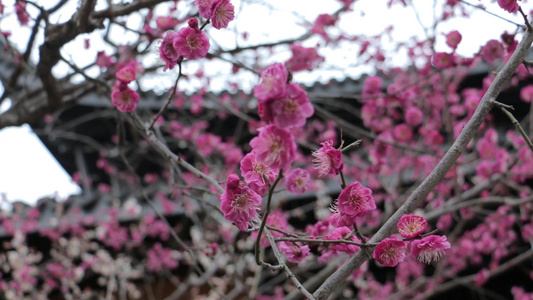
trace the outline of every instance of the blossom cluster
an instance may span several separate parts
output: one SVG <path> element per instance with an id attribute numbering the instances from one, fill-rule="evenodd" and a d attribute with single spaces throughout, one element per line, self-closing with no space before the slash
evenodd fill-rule
<path id="1" fill-rule="evenodd" d="M 296 146 L 291 130 L 303 126 L 314 110 L 305 93 L 298 85 L 290 82 L 289 72 L 283 64 L 274 64 L 261 73 L 261 83 L 254 88 L 254 95 L 258 100 L 258 112 L 260 117 L 267 125 L 257 129 L 258 135 L 250 141 L 252 151 L 243 158 L 240 169 L 245 182 L 240 181 L 238 175 L 233 174 L 228 177 L 227 186 L 221 198 L 221 207 L 225 217 L 242 230 L 248 229 L 249 222 L 255 219 L 261 203 L 260 195 L 266 193 L 281 170 L 290 168 L 295 156 Z M 445 237 L 432 235 L 421 238 L 417 238 L 425 230 L 427 223 L 424 218 L 413 215 L 406 215 L 401 218 L 398 226 L 400 233 L 408 242 L 395 237 L 387 238 L 377 245 L 374 252 L 374 258 L 384 266 L 395 266 L 404 259 L 409 246 L 412 254 L 420 261 L 427 263 L 438 260 L 450 246 Z M 318 237 L 320 234 L 328 240 L 347 240 L 360 243 L 350 228 L 360 219 L 377 208 L 370 188 L 364 187 L 359 181 L 354 181 L 343 188 L 333 207 L 333 214 L 327 219 L 323 221 L 327 228 L 316 227 L 310 235 Z M 344 167 L 343 155 L 340 149 L 333 148 L 331 140 L 321 143 L 322 147 L 313 153 L 314 158 L 313 162 L 320 177 L 340 174 Z M 422 111 L 412 106 L 406 113 L 407 123 L 394 129 L 394 136 L 397 140 L 408 143 L 412 138 L 411 126 L 418 126 L 422 121 Z M 290 171 L 286 176 L 285 185 L 288 190 L 296 194 L 304 192 L 311 176 L 305 169 L 297 168 Z M 296 242 L 279 242 L 279 250 L 292 262 L 301 263 L 310 253 L 309 246 Z M 324 260 L 341 252 L 352 254 L 360 250 L 360 246 L 350 243 L 336 243 L 322 249 L 319 261 Z M 289 225 L 278 214 L 267 218 L 266 224 L 286 231 Z M 370 94 L 379 93 L 381 84 L 377 79 L 374 85 L 365 85 L 366 93 Z M 456 37 L 449 43 L 456 47 L 460 37 Z M 260 246 L 267 247 L 269 243 L 261 238 Z M 330 225 L 335 226 L 333 230 L 327 229 Z M 282 235 L 276 231 L 275 236 Z"/>
<path id="2" fill-rule="evenodd" d="M 136 79 L 136 73 L 135 66 L 129 65 L 122 68 L 116 73 L 117 83 L 113 86 L 113 90 L 111 96 L 112 103 L 116 108 L 122 112 L 131 112 L 135 110 L 138 102 L 139 102 L 139 96 L 137 92 L 127 86 L 132 81 Z"/>
<path id="3" fill-rule="evenodd" d="M 297 84 L 289 82 L 289 73 L 285 66 L 279 63 L 270 66 L 261 73 L 261 83 L 254 88 L 254 95 L 258 100 L 258 112 L 261 119 L 278 127 L 288 129 L 305 125 L 306 119 L 313 115 L 314 109 L 308 98 L 307 93 Z"/>
<path id="4" fill-rule="evenodd" d="M 314 109 L 309 100 L 307 94 L 298 84 L 290 83 L 288 79 L 288 72 L 284 65 L 277 63 L 267 68 L 261 75 L 261 83 L 254 88 L 254 94 L 258 99 L 258 109 L 260 118 L 269 124 L 257 129 L 258 135 L 250 141 L 251 152 L 245 155 L 240 164 L 240 170 L 246 184 L 245 189 L 250 192 L 249 199 L 265 194 L 281 170 L 288 170 L 295 159 L 297 147 L 294 136 L 290 130 L 304 126 L 307 119 L 314 113 Z M 304 193 L 311 186 L 311 177 L 307 170 L 299 168 L 295 168 L 288 173 L 285 179 L 285 183 L 288 190 L 296 194 Z M 250 208 L 259 209 L 254 205 L 249 205 L 247 210 L 232 210 L 232 214 L 225 213 L 226 218 L 232 221 L 239 220 L 239 228 L 243 230 L 247 229 L 247 223 L 255 217 L 255 213 L 250 212 Z M 243 200 L 235 196 L 228 196 L 228 187 L 223 195 L 226 207 L 240 206 L 232 203 Z M 238 179 L 237 175 L 229 175 L 228 184 Z M 255 203 L 253 199 L 246 203 Z"/>
<path id="5" fill-rule="evenodd" d="M 173 69 L 180 59 L 183 58 L 191 60 L 205 57 L 209 49 L 209 40 L 205 33 L 198 28 L 198 19 L 193 18 L 188 21 L 189 26 L 183 28 L 177 32 L 170 31 L 164 36 L 159 49 L 160 58 L 165 62 L 164 70 Z"/>
<path id="6" fill-rule="evenodd" d="M 192 18 L 188 20 L 188 27 L 181 28 L 178 32 L 168 31 L 162 39 L 159 49 L 159 53 L 161 60 L 165 63 L 164 70 L 172 69 L 183 59 L 193 60 L 205 57 L 207 54 L 210 46 L 209 39 L 201 29 L 196 18 Z M 122 112 L 129 112 L 134 111 L 140 96 L 126 85 L 135 79 L 135 70 L 130 65 L 119 70 L 116 75 L 118 82 L 114 87 L 111 97 L 114 105 Z M 229 22 L 234 19 L 234 8 L 229 0 L 197 0 L 196 3 L 199 8 L 200 15 L 207 19 L 210 19 L 214 27 L 218 29 L 226 28 Z M 157 26 L 162 30 L 173 29 L 177 24 L 172 17 L 165 17 L 156 19 Z M 104 61 L 99 64 L 109 66 Z"/>
<path id="7" fill-rule="evenodd" d="M 171 69 L 183 58 L 191 60 L 205 57 L 210 47 L 209 39 L 201 29 L 196 18 L 193 18 L 188 20 L 188 27 L 181 28 L 178 32 L 168 31 L 164 37 L 159 48 L 160 57 L 165 63 L 164 70 Z M 234 8 L 229 0 L 198 0 L 195 2 L 198 6 L 199 12 L 203 18 L 210 19 L 214 28 L 219 29 L 226 28 L 229 22 L 234 19 Z"/>
<path id="8" fill-rule="evenodd" d="M 398 230 L 401 236 L 409 241 L 402 240 L 394 235 L 381 241 L 375 248 L 373 254 L 373 258 L 377 260 L 382 266 L 393 267 L 404 260 L 408 249 L 410 246 L 411 253 L 420 262 L 429 264 L 433 261 L 438 261 L 444 254 L 446 249 L 449 249 L 451 246 L 446 236 L 428 235 L 419 239 L 415 239 L 426 229 L 427 222 L 423 217 L 415 215 L 403 215 L 397 224 Z"/>
<path id="9" fill-rule="evenodd" d="M 196 0 L 196 4 L 198 5 L 200 15 L 207 19 L 211 19 L 212 24 L 214 28 L 219 29 L 228 27 L 228 23 L 234 19 L 234 7 L 229 0 Z"/>
<path id="10" fill-rule="evenodd" d="M 324 57 L 320 56 L 315 48 L 307 48 L 297 44 L 292 44 L 290 48 L 292 53 L 292 57 L 284 64 L 286 68 L 292 72 L 297 72 L 302 70 L 306 70 L 310 71 L 322 62 L 324 61 Z"/>
<path id="11" fill-rule="evenodd" d="M 231 221 L 240 229 L 244 231 L 248 228 L 248 223 L 256 217 L 262 200 L 261 196 L 244 184 L 244 182 L 240 181 L 237 174 L 233 174 L 228 177 L 225 192 L 220 196 L 221 204 L 221 208 L 225 218 Z"/>

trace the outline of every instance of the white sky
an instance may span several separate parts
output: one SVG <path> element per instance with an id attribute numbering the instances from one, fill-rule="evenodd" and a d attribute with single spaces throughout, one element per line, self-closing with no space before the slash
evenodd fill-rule
<path id="1" fill-rule="evenodd" d="M 51 196 L 57 199 L 63 199 L 71 194 L 80 192 L 79 187 L 71 182 L 69 175 L 65 172 L 27 125 L 19 127 L 6 128 L 0 131 L 0 193 L 5 193 L 7 197 L 10 201 L 17 200 L 22 200 L 26 202 L 33 203 L 44 196 Z"/>
<path id="2" fill-rule="evenodd" d="M 22 200 L 32 203 L 44 196 L 55 195 L 59 198 L 63 198 L 72 193 L 76 193 L 81 190 L 70 181 L 69 177 L 34 135 L 29 132 L 29 125 L 18 128 L 8 128 L 0 131 L 0 193 L 6 193 L 9 200 Z M 318 1 L 302 0 L 268 0 L 269 4 L 280 9 L 272 13 L 265 13 L 265 8 L 260 5 L 252 5 L 240 14 L 235 26 L 241 31 L 249 31 L 249 44 L 255 44 L 274 37 L 281 39 L 302 34 L 302 28 L 293 25 L 296 19 L 293 15 L 282 12 L 295 10 L 306 17 L 311 22 L 318 13 L 329 13 L 338 8 L 338 2 L 325 0 Z M 394 41 L 388 41 L 392 44 L 402 40 L 407 40 L 414 35 L 423 36 L 423 31 L 412 8 L 397 5 L 391 10 L 384 8 L 387 1 L 365 0 L 355 1 L 352 17 L 344 17 L 339 25 L 352 35 L 361 34 L 368 36 L 379 34 L 390 24 L 394 24 Z M 464 37 L 457 50 L 460 55 L 469 56 L 476 52 L 490 39 L 498 39 L 502 31 L 515 32 L 516 26 L 477 10 L 469 20 L 454 20 L 441 25 L 437 28 L 438 32 L 446 33 L 453 30 L 459 30 Z M 320 81 L 324 82 L 332 78 L 341 79 L 347 76 L 356 78 L 371 68 L 355 64 L 356 49 L 348 47 L 340 49 L 320 49 L 319 53 L 326 58 L 326 65 L 346 65 L 346 59 L 351 60 L 355 63 L 342 70 L 324 70 L 315 73 L 301 72 L 295 75 L 295 81 L 309 83 Z M 426 0 L 411 0 L 420 12 L 420 22 L 428 27 L 432 22 L 432 14 L 424 13 L 432 10 L 434 1 Z M 523 22 L 519 16 L 514 16 L 502 10 L 490 0 L 469 0 L 474 4 L 482 3 L 487 6 L 488 10 L 518 23 Z M 12 27 L 12 32 L 26 36 L 30 30 L 19 28 L 14 15 L 0 21 L 0 29 L 5 30 Z M 75 51 L 74 45 L 67 45 L 66 49 L 75 61 L 89 57 L 85 51 Z M 212 37 L 224 47 L 228 32 L 212 32 Z M 445 51 L 450 51 L 445 45 L 444 35 L 437 37 L 437 47 Z M 404 61 L 400 55 L 394 59 L 394 65 L 401 65 Z M 531 5 L 523 0 L 522 5 L 527 12 L 531 9 Z M 64 12 L 60 17 L 67 19 L 73 12 Z M 250 78 L 248 86 L 253 86 L 258 78 Z M 273 57 L 283 62 L 289 57 Z M 25 45 L 26 39 L 20 39 L 20 46 Z M 71 11 L 78 1 L 72 0 Z M 99 40 L 90 43 L 97 48 Z M 232 0 L 237 8 L 240 0 Z M 6 1 L 5 6 L 11 6 L 10 1 Z M 0 112 L 8 107 L 4 105 Z M 445 0 L 435 0 L 440 3 Z M 225 79 L 220 79 L 222 85 Z M 3 89 L 0 84 L 0 94 Z M 102 0 L 96 2 L 102 4 Z"/>

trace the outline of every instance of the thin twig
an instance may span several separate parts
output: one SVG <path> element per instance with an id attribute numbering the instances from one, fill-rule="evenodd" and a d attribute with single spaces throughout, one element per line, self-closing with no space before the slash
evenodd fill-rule
<path id="1" fill-rule="evenodd" d="M 130 173 L 133 177 L 136 182 L 135 187 L 141 195 L 142 197 L 154 212 L 159 219 L 164 222 L 165 226 L 169 229 L 169 233 L 178 244 L 181 247 L 188 253 L 193 261 L 193 266 L 195 270 L 199 274 L 203 274 L 207 273 L 203 271 L 198 264 L 198 262 L 191 248 L 181 240 L 171 225 L 161 212 L 157 208 L 152 200 L 148 196 L 145 191 L 142 187 L 140 178 L 135 171 L 127 159 L 124 154 L 120 149 L 120 141 L 123 139 L 119 139 L 119 144 L 118 144 L 120 156 L 123 162 Z M 223 293 L 217 289 L 213 283 L 207 280 L 207 284 L 223 299 L 227 299 L 226 298 Z M 119 131 L 121 127 L 122 122 L 117 122 L 117 132 L 124 132 L 124 130 Z"/>
<path id="2" fill-rule="evenodd" d="M 527 27 L 529 31 L 533 31 L 533 29 L 530 23 L 529 22 L 527 15 L 526 15 L 520 6 L 519 7 L 519 11 L 522 16 L 524 20 L 524 22 Z"/>
<path id="3" fill-rule="evenodd" d="M 470 6 L 480 10 L 490 15 L 500 19 L 517 26 L 519 27 L 523 27 L 523 25 L 522 25 L 498 15 L 487 10 L 483 7 L 478 6 L 470 3 L 463 0 L 458 0 L 462 3 Z"/>
<path id="4" fill-rule="evenodd" d="M 257 264 L 259 265 L 262 263 L 259 257 L 260 240 L 265 227 L 268 216 L 270 212 L 270 207 L 273 193 L 276 186 L 279 182 L 283 176 L 283 172 L 281 168 L 278 174 L 277 178 L 275 180 L 270 186 L 268 191 L 268 195 L 267 202 L 264 214 L 258 231 L 258 234 L 255 245 L 255 259 Z"/>
<path id="5" fill-rule="evenodd" d="M 275 256 L 279 263 L 279 266 L 281 266 L 290 280 L 294 283 L 298 290 L 308 299 L 315 299 L 315 297 L 303 286 L 292 272 L 288 266 L 286 265 L 284 257 L 277 246 L 273 235 L 266 229 L 265 233 L 270 243 L 273 250 Z"/>
<path id="6" fill-rule="evenodd" d="M 508 109 L 513 110 L 515 109 L 511 106 L 501 103 L 497 101 L 493 101 L 493 104 L 499 107 L 506 116 L 510 119 L 512 123 L 522 136 L 531 150 L 532 152 L 533 150 L 533 144 L 523 129 L 520 124 L 516 119 L 508 110 Z"/>
<path id="7" fill-rule="evenodd" d="M 170 104 L 176 92 L 177 87 L 179 80 L 182 76 L 182 63 L 183 57 L 179 57 L 177 65 L 178 65 L 178 74 L 171 92 L 165 104 L 159 111 L 155 117 L 153 119 L 149 127 L 150 132 L 152 129 L 153 131 L 153 127 L 159 118 L 168 107 Z"/>
<path id="8" fill-rule="evenodd" d="M 362 243 L 364 245 L 363 250 L 365 252 L 369 259 L 372 259 L 372 255 L 370 254 L 368 250 L 370 250 L 366 247 L 367 241 L 366 237 L 359 231 L 359 230 L 356 222 L 353 223 L 354 232 L 357 237 Z"/>
<path id="9" fill-rule="evenodd" d="M 204 180 L 215 187 L 220 193 L 224 192 L 224 188 L 214 179 L 196 168 L 183 159 L 179 156 L 175 154 L 155 135 L 153 131 L 149 130 L 142 119 L 135 113 L 127 114 L 125 115 L 127 120 L 139 130 L 144 133 L 150 143 L 154 148 L 157 151 L 164 156 L 168 160 L 176 163 L 196 176 Z"/>
<path id="10" fill-rule="evenodd" d="M 362 248 L 371 248 L 376 246 L 378 244 L 362 243 L 344 239 L 338 240 L 329 240 L 317 239 L 303 238 L 297 237 L 299 238 L 287 237 L 276 237 L 275 240 L 276 242 L 280 241 L 301 242 L 311 243 L 332 244 L 350 244 L 355 245 Z"/>
<path id="11" fill-rule="evenodd" d="M 290 232 L 285 231 L 268 225 L 266 225 L 266 228 L 270 229 L 268 230 L 279 232 L 287 236 L 291 236 L 295 238 L 303 237 L 301 236 L 303 235 Z"/>
<path id="12" fill-rule="evenodd" d="M 142 187 L 141 181 L 139 177 L 121 149 L 122 142 L 122 138 L 120 136 L 125 130 L 121 130 L 121 126 L 122 122 L 118 121 L 117 124 L 117 130 L 119 138 L 119 142 L 117 145 L 119 152 L 121 158 L 128 171 L 133 177 L 136 182 L 135 186 L 139 193 L 161 221 L 163 221 L 168 228 L 171 235 L 178 244 L 186 251 L 191 255 L 191 259 L 195 257 L 192 251 L 179 237 L 171 225 L 161 212 L 157 208 L 154 203 L 146 193 Z"/>
<path id="13" fill-rule="evenodd" d="M 341 149 L 341 153 L 342 151 L 343 153 L 351 150 L 352 149 L 353 149 L 357 147 L 361 144 L 362 140 L 356 140 L 356 141 L 352 143 Z"/>
<path id="14" fill-rule="evenodd" d="M 466 208 L 474 206 L 479 206 L 489 204 L 496 204 L 512 206 L 519 206 L 529 202 L 533 202 L 533 196 L 525 198 L 518 198 L 498 197 L 494 197 L 476 198 L 466 201 L 457 203 L 453 205 L 446 205 L 439 208 L 431 211 L 424 215 L 424 216 L 428 221 L 432 221 L 445 214 L 450 213 Z"/>

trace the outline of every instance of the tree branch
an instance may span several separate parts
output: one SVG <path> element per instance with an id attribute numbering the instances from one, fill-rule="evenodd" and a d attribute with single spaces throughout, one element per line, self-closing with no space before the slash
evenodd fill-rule
<path id="1" fill-rule="evenodd" d="M 128 15 L 134 12 L 144 8 L 149 8 L 161 3 L 166 2 L 172 2 L 168 0 L 141 0 L 139 1 L 135 1 L 131 3 L 118 5 L 113 6 L 106 10 L 96 12 L 92 15 L 96 18 L 111 18 Z"/>

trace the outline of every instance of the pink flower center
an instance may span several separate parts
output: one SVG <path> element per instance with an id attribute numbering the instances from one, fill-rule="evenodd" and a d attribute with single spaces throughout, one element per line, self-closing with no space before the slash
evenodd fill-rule
<path id="1" fill-rule="evenodd" d="M 272 141 L 270 144 L 269 149 L 272 154 L 275 154 L 279 152 L 281 148 L 281 145 L 279 141 Z"/>
<path id="2" fill-rule="evenodd" d="M 258 163 L 254 163 L 253 168 L 254 172 L 258 174 L 262 174 L 261 175 L 265 173 L 266 169 L 264 164 L 257 162 Z"/>
<path id="3" fill-rule="evenodd" d="M 167 57 L 172 57 L 176 56 L 177 53 L 175 49 L 171 43 L 165 43 L 163 46 L 163 51 Z"/>
<path id="4" fill-rule="evenodd" d="M 298 108 L 298 104 L 296 102 L 292 100 L 287 100 L 289 101 L 286 101 L 283 108 L 284 112 L 288 114 L 292 114 L 296 112 Z"/>
<path id="5" fill-rule="evenodd" d="M 124 93 L 121 93 L 121 102 L 123 102 L 125 104 L 129 104 L 131 101 L 130 102 L 131 98 L 126 92 L 122 92 Z"/>
<path id="6" fill-rule="evenodd" d="M 397 255 L 396 250 L 396 249 L 391 247 L 387 249 L 381 254 L 381 256 L 384 261 L 393 261 Z"/>
<path id="7" fill-rule="evenodd" d="M 199 40 L 197 36 L 198 35 L 192 34 L 187 37 L 187 44 L 191 49 L 195 49 L 199 47 Z"/>
<path id="8" fill-rule="evenodd" d="M 353 208 L 357 209 L 361 206 L 362 202 L 364 199 L 363 195 L 362 195 L 357 191 L 353 190 L 350 195 L 350 203 Z"/>
<path id="9" fill-rule="evenodd" d="M 405 228 L 408 233 L 413 233 L 419 230 L 420 228 L 420 224 L 416 222 L 410 221 L 406 226 L 406 228 Z"/>
<path id="10" fill-rule="evenodd" d="M 240 194 L 236 196 L 232 204 L 232 207 L 237 210 L 241 211 L 244 210 L 244 209 L 246 205 L 246 195 L 244 194 Z"/>
<path id="11" fill-rule="evenodd" d="M 221 6 L 216 12 L 216 17 L 222 19 L 223 17 L 224 21 L 223 22 L 228 19 L 228 10 L 226 6 Z"/>

